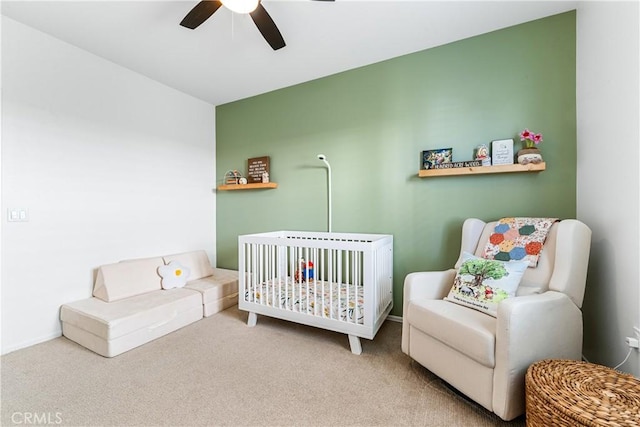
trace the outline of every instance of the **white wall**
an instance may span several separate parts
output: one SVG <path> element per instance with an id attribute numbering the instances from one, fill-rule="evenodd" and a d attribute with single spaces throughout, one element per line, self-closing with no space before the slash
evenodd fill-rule
<path id="1" fill-rule="evenodd" d="M 640 157 L 639 36 L 639 2 L 587 2 L 581 3 L 577 10 L 577 80 L 578 174 L 577 212 L 580 219 L 590 226 L 593 232 L 591 259 L 583 312 L 585 320 L 585 337 L 584 354 L 588 360 L 613 367 L 623 360 L 628 351 L 623 338 L 633 335 L 633 326 L 640 325 L 640 180 L 639 171 Z M 638 351 L 634 349 L 629 359 L 620 369 L 640 377 L 640 360 Z"/>
<path id="2" fill-rule="evenodd" d="M 153 256 L 203 248 L 215 260 L 215 142 L 215 107 L 167 87 L 2 16 L 2 337 L 2 354 L 60 335 L 59 308 L 62 303 L 90 297 L 96 266 L 129 258 Z M 7 222 L 7 208 L 27 208 L 29 222 Z"/>

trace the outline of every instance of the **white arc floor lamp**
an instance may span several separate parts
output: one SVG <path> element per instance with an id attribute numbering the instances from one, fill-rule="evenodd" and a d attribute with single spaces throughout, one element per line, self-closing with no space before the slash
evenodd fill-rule
<path id="1" fill-rule="evenodd" d="M 328 173 L 328 232 L 332 232 L 332 186 L 331 171 L 331 167 L 324 154 L 318 154 L 317 157 L 320 160 L 324 162 L 327 167 Z"/>

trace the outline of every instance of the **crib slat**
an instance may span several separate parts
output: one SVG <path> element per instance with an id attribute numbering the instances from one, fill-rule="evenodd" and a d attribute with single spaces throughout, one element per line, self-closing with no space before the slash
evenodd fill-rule
<path id="1" fill-rule="evenodd" d="M 358 295 L 358 291 L 360 283 L 359 279 L 360 273 L 359 269 L 360 265 L 359 258 L 360 260 L 360 254 L 354 251 L 354 264 L 355 262 L 354 271 L 355 275 L 354 280 L 354 292 L 353 296 L 354 302 L 354 323 L 358 323 L 359 315 Z"/>
<path id="2" fill-rule="evenodd" d="M 337 258 L 338 260 L 338 265 L 336 281 L 338 289 L 338 306 L 337 319 L 341 320 L 342 314 L 341 316 L 342 310 L 341 306 L 342 304 L 342 289 L 344 286 L 342 267 L 343 263 L 344 251 L 339 249 L 339 254 Z"/>
<path id="3" fill-rule="evenodd" d="M 306 291 L 306 313 L 309 314 L 310 309 L 309 286 L 308 268 L 306 263 L 308 263 L 309 257 L 309 248 L 305 246 L 304 250 L 305 258 L 305 262 L 304 266 L 301 266 L 301 268 L 303 276 L 302 276 L 305 283 Z"/>
<path id="4" fill-rule="evenodd" d="M 318 304 L 317 297 L 318 299 L 317 292 L 317 280 L 315 274 L 315 270 L 317 263 L 317 248 L 312 248 L 311 260 L 307 262 L 313 262 L 314 274 L 312 278 L 310 278 L 313 288 L 313 294 L 312 315 L 318 315 Z"/>
<path id="5" fill-rule="evenodd" d="M 270 267 L 268 275 L 269 280 L 272 284 L 271 286 L 272 292 L 271 301 L 270 305 L 275 306 L 277 301 L 276 296 L 276 284 L 274 272 L 275 272 L 275 245 L 269 245 L 270 253 L 269 252 L 270 261 L 269 265 Z"/>
<path id="6" fill-rule="evenodd" d="M 293 253 L 294 249 L 293 247 L 289 247 L 289 260 L 290 260 L 288 268 L 288 274 L 286 274 L 285 281 L 286 279 L 286 284 L 285 288 L 287 293 L 288 296 L 289 294 L 289 280 L 291 276 L 292 278 L 293 267 L 292 263 L 294 258 L 294 254 Z M 287 304 L 286 305 L 287 309 L 292 309 L 292 302 L 294 298 L 294 293 L 295 291 L 292 284 L 291 294 L 292 294 L 291 298 L 286 302 Z"/>
<path id="7" fill-rule="evenodd" d="M 333 301 L 334 287 L 333 289 L 334 268 L 336 264 L 335 259 L 335 253 L 333 249 L 329 249 L 329 264 L 328 269 L 329 291 L 329 308 L 330 306 L 329 316 L 332 320 L 334 318 L 333 313 L 333 309 L 334 305 Z"/>
<path id="8" fill-rule="evenodd" d="M 259 273 L 257 270 L 257 259 L 258 245 L 253 243 L 252 248 L 252 268 L 253 276 L 252 274 L 253 279 L 252 288 L 254 292 L 254 296 L 253 301 L 257 303 L 258 293 Z"/>

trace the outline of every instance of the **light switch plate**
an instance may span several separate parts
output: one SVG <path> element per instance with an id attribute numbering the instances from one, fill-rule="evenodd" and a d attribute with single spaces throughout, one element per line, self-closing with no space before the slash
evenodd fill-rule
<path id="1" fill-rule="evenodd" d="M 7 218 L 8 222 L 27 222 L 29 221 L 29 217 L 28 212 L 26 209 L 22 208 L 9 208 L 7 212 Z"/>

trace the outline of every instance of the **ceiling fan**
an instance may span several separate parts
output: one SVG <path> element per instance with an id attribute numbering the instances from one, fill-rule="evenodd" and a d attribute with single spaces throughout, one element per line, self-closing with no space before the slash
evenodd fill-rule
<path id="1" fill-rule="evenodd" d="M 233 11 L 239 13 L 249 13 L 252 19 L 260 32 L 273 49 L 278 50 L 286 45 L 284 40 L 280 32 L 275 23 L 261 3 L 261 0 L 203 0 L 198 3 L 183 19 L 180 23 L 181 26 L 191 29 L 195 29 L 210 17 L 223 5 Z M 335 1 L 333 0 L 314 0 L 317 1 Z"/>

